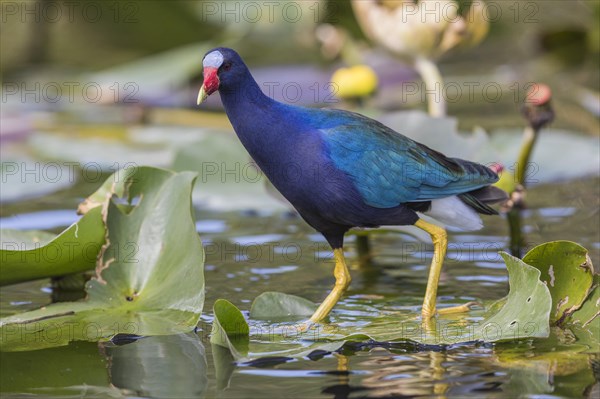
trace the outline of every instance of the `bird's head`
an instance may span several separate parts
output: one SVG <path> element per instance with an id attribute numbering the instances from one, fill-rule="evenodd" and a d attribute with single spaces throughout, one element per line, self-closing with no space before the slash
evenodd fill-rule
<path id="1" fill-rule="evenodd" d="M 216 91 L 223 88 L 232 89 L 239 83 L 248 72 L 246 67 L 241 58 L 234 50 L 222 47 L 216 48 L 207 52 L 203 59 L 203 82 L 197 98 L 197 104 L 200 105 L 210 95 Z"/>

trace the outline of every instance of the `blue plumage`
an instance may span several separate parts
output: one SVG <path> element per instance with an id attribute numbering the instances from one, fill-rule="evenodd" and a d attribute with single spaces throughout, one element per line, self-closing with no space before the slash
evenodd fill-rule
<path id="1" fill-rule="evenodd" d="M 225 110 L 242 144 L 272 183 L 310 225 L 323 234 L 334 250 L 336 285 L 310 319 L 317 323 L 326 317 L 350 283 L 350 276 L 342 250 L 344 234 L 353 227 L 376 227 L 382 225 L 415 225 L 431 234 L 434 247 L 434 254 L 422 311 L 423 317 L 431 317 L 435 312 L 437 285 L 447 244 L 445 229 L 419 218 L 424 211 L 441 220 L 462 221 L 465 228 L 479 228 L 482 222 L 475 212 L 492 214 L 496 212 L 486 204 L 503 198 L 489 186 L 499 177 L 485 166 L 459 159 L 449 158 L 392 130 L 377 121 L 352 112 L 303 108 L 279 103 L 264 95 L 237 53 L 227 47 L 210 50 L 204 61 L 204 81 L 198 97 L 199 103 L 213 92 L 219 90 Z"/>
<path id="2" fill-rule="evenodd" d="M 264 95 L 239 56 L 230 49 L 219 48 L 225 60 L 239 66 L 219 75 L 219 91 L 227 114 L 241 142 L 272 183 L 289 201 L 309 224 L 324 234 L 334 248 L 342 246 L 344 232 L 353 227 L 374 227 L 382 225 L 402 225 L 413 224 L 419 219 L 415 210 L 428 207 L 413 204 L 473 191 L 489 185 L 498 179 L 495 173 L 481 165 L 462 160 L 449 158 L 396 132 L 375 120 L 347 111 L 305 108 L 279 103 Z"/>
<path id="3" fill-rule="evenodd" d="M 316 129 L 320 122 L 327 126 L 320 129 L 330 157 L 336 167 L 348 174 L 368 205 L 381 208 L 395 207 L 401 203 L 427 201 L 459 194 L 467 192 L 490 185 L 498 180 L 497 175 L 487 168 L 472 162 L 449 158 L 396 132 L 380 123 L 356 113 L 337 110 L 308 110 L 308 119 L 315 121 Z"/>

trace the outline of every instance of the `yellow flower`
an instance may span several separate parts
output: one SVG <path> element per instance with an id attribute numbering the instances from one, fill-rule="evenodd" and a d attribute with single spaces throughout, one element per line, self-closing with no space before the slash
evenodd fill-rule
<path id="1" fill-rule="evenodd" d="M 357 65 L 349 68 L 341 68 L 334 72 L 331 80 L 337 90 L 335 94 L 337 97 L 346 99 L 349 98 L 357 98 L 366 96 L 372 93 L 376 90 L 378 83 L 378 79 L 373 69 L 365 65 Z"/>

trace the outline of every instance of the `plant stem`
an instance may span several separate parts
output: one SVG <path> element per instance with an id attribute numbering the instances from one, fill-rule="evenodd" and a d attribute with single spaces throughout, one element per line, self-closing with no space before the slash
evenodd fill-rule
<path id="1" fill-rule="evenodd" d="M 514 256 L 520 258 L 522 255 L 524 244 L 524 237 L 522 233 L 522 222 L 521 211 L 522 211 L 520 207 L 513 207 L 507 214 L 507 221 L 509 226 L 510 240 L 510 253 Z"/>
<path id="2" fill-rule="evenodd" d="M 437 66 L 434 62 L 427 58 L 421 57 L 417 57 L 414 63 L 414 67 L 420 75 L 425 85 L 429 114 L 433 117 L 442 117 L 446 116 L 446 103 L 443 94 L 443 79 Z"/>
<path id="3" fill-rule="evenodd" d="M 526 185 L 527 170 L 532 151 L 538 136 L 538 131 L 531 126 L 527 126 L 524 131 L 523 136 L 523 142 L 521 146 L 516 167 L 515 176 L 517 187 L 511 196 L 515 202 L 513 206 L 507 214 L 507 220 L 509 225 L 510 237 L 510 251 L 513 256 L 521 257 L 525 243 L 524 236 L 522 230 L 522 217 L 521 212 L 524 206 L 523 197 Z M 516 198 L 520 199 L 517 202 Z"/>
<path id="4" fill-rule="evenodd" d="M 524 187 L 526 186 L 526 174 L 529 163 L 530 157 L 538 135 L 538 132 L 534 130 L 531 126 L 525 128 L 523 136 L 523 143 L 522 143 L 518 159 L 516 174 L 515 173 L 516 182 Z"/>

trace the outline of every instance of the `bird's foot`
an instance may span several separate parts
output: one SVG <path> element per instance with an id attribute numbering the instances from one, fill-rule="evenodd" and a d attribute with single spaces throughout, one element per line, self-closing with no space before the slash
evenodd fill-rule
<path id="1" fill-rule="evenodd" d="M 317 323 L 312 322 L 311 320 L 307 320 L 296 325 L 297 332 L 301 334 L 303 334 L 315 328 L 315 327 Z"/>
<path id="2" fill-rule="evenodd" d="M 317 339 L 320 333 L 324 331 L 324 327 L 321 323 L 312 321 L 313 320 L 307 320 L 296 325 L 296 330 L 298 337 L 302 337 L 305 339 Z"/>
<path id="3" fill-rule="evenodd" d="M 437 312 L 439 315 L 443 315 L 461 313 L 469 312 L 474 307 L 481 304 L 475 301 L 471 301 L 462 305 L 439 309 Z"/>
<path id="4" fill-rule="evenodd" d="M 338 325 L 334 324 L 320 322 L 316 322 L 309 319 L 309 320 L 299 323 L 295 326 L 297 335 L 299 337 L 310 340 L 316 340 L 320 338 L 324 335 L 334 335 L 340 333 Z"/>
<path id="5" fill-rule="evenodd" d="M 444 308 L 436 310 L 435 308 L 431 309 L 427 309 L 425 306 L 422 310 L 422 319 L 429 319 L 433 318 L 436 314 L 439 315 L 444 315 L 461 313 L 465 313 L 470 311 L 474 307 L 480 305 L 478 302 L 474 301 L 469 302 L 462 305 Z"/>

